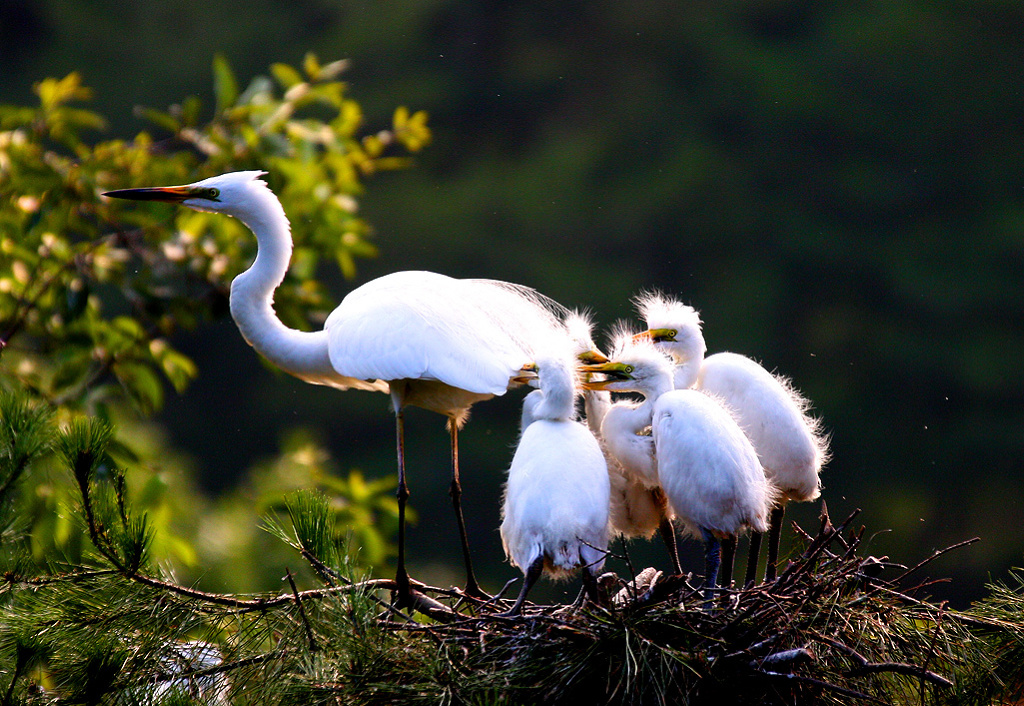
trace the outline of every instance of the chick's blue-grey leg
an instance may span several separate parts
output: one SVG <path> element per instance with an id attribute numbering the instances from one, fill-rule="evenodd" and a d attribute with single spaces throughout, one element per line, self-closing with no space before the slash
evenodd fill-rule
<path id="1" fill-rule="evenodd" d="M 743 586 L 751 586 L 755 584 L 758 565 L 759 557 L 763 534 L 759 532 L 752 532 L 750 539 L 748 557 Z"/>
<path id="2" fill-rule="evenodd" d="M 721 566 L 719 578 L 719 583 L 723 588 L 727 588 L 731 587 L 737 546 L 737 536 L 733 536 L 725 538 L 721 542 Z"/>
<path id="3" fill-rule="evenodd" d="M 771 511 L 770 517 L 769 540 L 767 554 L 767 563 L 765 575 L 765 582 L 771 582 L 775 580 L 777 573 L 777 565 L 778 561 L 781 536 L 782 525 L 785 514 L 785 505 L 779 505 Z"/>
<path id="4" fill-rule="evenodd" d="M 539 578 L 542 572 L 544 564 L 544 556 L 538 556 L 525 572 L 522 588 L 514 604 L 507 612 L 500 614 L 500 616 L 507 617 L 511 617 L 519 614 L 523 604 L 529 591 Z"/>
<path id="5" fill-rule="evenodd" d="M 701 527 L 701 532 L 705 547 L 705 609 L 710 612 L 717 583 L 718 574 L 721 563 L 721 547 L 718 539 L 707 529 Z"/>

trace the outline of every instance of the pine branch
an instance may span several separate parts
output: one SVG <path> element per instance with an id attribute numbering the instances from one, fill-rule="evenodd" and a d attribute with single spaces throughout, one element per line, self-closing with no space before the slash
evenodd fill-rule
<path id="1" fill-rule="evenodd" d="M 309 643 L 310 651 L 314 652 L 318 651 L 316 640 L 308 619 L 291 571 L 286 568 L 286 574 L 297 607 L 306 632 Z"/>

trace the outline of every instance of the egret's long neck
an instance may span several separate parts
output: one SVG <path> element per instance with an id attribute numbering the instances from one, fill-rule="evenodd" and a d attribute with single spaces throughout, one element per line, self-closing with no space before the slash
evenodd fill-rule
<path id="1" fill-rule="evenodd" d="M 304 332 L 286 327 L 277 316 L 272 305 L 274 292 L 284 279 L 290 262 L 292 247 L 289 223 L 279 201 L 268 189 L 264 189 L 248 208 L 235 214 L 256 236 L 258 245 L 256 258 L 252 266 L 234 279 L 231 286 L 230 303 L 231 314 L 245 340 L 261 354 L 281 369 L 309 382 L 320 382 L 334 374 L 329 359 L 326 332 Z"/>
<path id="2" fill-rule="evenodd" d="M 606 415 L 612 404 L 610 392 L 604 391 L 588 390 L 583 393 L 584 403 L 584 412 L 587 425 L 591 432 L 599 437 L 601 430 L 601 426 Z"/>
<path id="3" fill-rule="evenodd" d="M 675 363 L 674 374 L 674 389 L 687 389 L 692 387 L 696 384 L 700 369 L 703 364 L 706 348 L 702 336 L 681 342 L 672 344 L 668 350 Z"/>
<path id="4" fill-rule="evenodd" d="M 647 382 L 646 389 L 639 391 L 644 397 L 641 403 L 632 407 L 624 404 L 624 411 L 618 414 L 624 415 L 620 419 L 629 419 L 628 426 L 632 433 L 639 433 L 651 424 L 653 417 L 655 404 L 661 395 L 674 389 L 671 375 L 661 375 Z"/>
<path id="5" fill-rule="evenodd" d="M 651 424 L 657 395 L 653 394 L 637 405 L 622 403 L 612 405 L 605 415 L 601 427 L 601 434 L 606 451 L 617 461 L 628 475 L 637 479 L 648 488 L 658 484 L 657 467 L 653 437 L 643 433 Z"/>

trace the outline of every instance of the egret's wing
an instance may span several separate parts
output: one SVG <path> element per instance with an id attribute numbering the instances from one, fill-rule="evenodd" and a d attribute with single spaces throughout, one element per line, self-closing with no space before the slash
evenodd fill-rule
<path id="1" fill-rule="evenodd" d="M 758 531 L 766 531 L 768 512 L 773 496 L 753 447 L 729 412 L 716 401 L 701 392 L 688 389 L 665 393 L 656 402 L 652 426 L 656 447 L 659 480 L 673 510 L 689 525 L 733 534 L 748 523 Z"/>
<path id="2" fill-rule="evenodd" d="M 510 377 L 533 358 L 529 338 L 544 335 L 535 333 L 539 322 L 548 322 L 550 314 L 535 312 L 531 306 L 513 295 L 513 290 L 487 285 L 483 286 L 427 272 L 400 272 L 374 280 L 349 294 L 327 320 L 330 360 L 339 374 L 362 379 L 431 379 L 475 393 L 500 395 L 507 389 Z"/>
<path id="3" fill-rule="evenodd" d="M 707 358 L 700 372 L 698 383 L 701 389 L 724 399 L 754 446 L 768 476 L 793 500 L 813 500 L 820 495 L 819 471 L 827 458 L 827 439 L 821 430 L 820 421 L 809 414 L 809 402 L 785 379 L 771 373 L 750 358 L 732 353 L 719 353 Z"/>

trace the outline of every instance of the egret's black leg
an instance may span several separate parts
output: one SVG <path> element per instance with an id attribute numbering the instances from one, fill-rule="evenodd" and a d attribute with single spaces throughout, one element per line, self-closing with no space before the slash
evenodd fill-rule
<path id="1" fill-rule="evenodd" d="M 785 514 L 785 505 L 779 505 L 771 511 L 770 517 L 769 540 L 767 552 L 767 563 L 765 575 L 765 583 L 775 581 L 776 575 L 781 536 L 782 525 Z"/>
<path id="2" fill-rule="evenodd" d="M 409 491 L 406 483 L 405 468 L 404 437 L 404 414 L 400 406 L 396 406 L 396 423 L 398 470 L 398 487 L 396 495 L 398 504 L 398 547 L 396 581 L 396 606 L 401 608 L 413 605 L 412 594 L 410 582 L 405 563 L 405 508 L 409 495 Z"/>
<path id="3" fill-rule="evenodd" d="M 717 586 L 717 579 L 721 561 L 721 547 L 717 538 L 707 530 L 701 527 L 701 532 L 705 547 L 705 608 L 709 613 L 712 609 L 714 593 Z"/>
<path id="4" fill-rule="evenodd" d="M 683 574 L 678 552 L 677 540 L 673 525 L 667 517 L 664 516 L 659 526 L 659 531 L 661 536 L 670 556 L 673 569 L 677 575 Z"/>
<path id="5" fill-rule="evenodd" d="M 720 585 L 725 588 L 731 587 L 737 546 L 737 536 L 731 536 L 721 541 L 721 567 L 719 579 Z"/>
<path id="6" fill-rule="evenodd" d="M 583 591 L 595 605 L 607 607 L 605 598 L 600 589 L 598 582 L 598 577 L 591 567 L 584 567 L 582 573 Z"/>
<path id="7" fill-rule="evenodd" d="M 750 539 L 748 559 L 744 580 L 744 586 L 753 586 L 756 582 L 756 574 L 762 540 L 762 533 L 758 532 L 752 532 Z"/>
<path id="8" fill-rule="evenodd" d="M 506 612 L 498 615 L 505 617 L 511 617 L 519 614 L 523 604 L 529 591 L 540 576 L 542 572 L 544 564 L 544 556 L 539 556 L 528 568 L 525 573 L 522 588 L 513 606 Z"/>
<path id="9" fill-rule="evenodd" d="M 461 488 L 458 453 L 458 427 L 454 419 L 449 419 L 448 424 L 451 442 L 452 478 L 449 491 L 457 521 L 467 575 L 465 594 L 485 600 L 491 598 L 479 588 L 472 566 L 468 537 L 461 505 Z"/>

